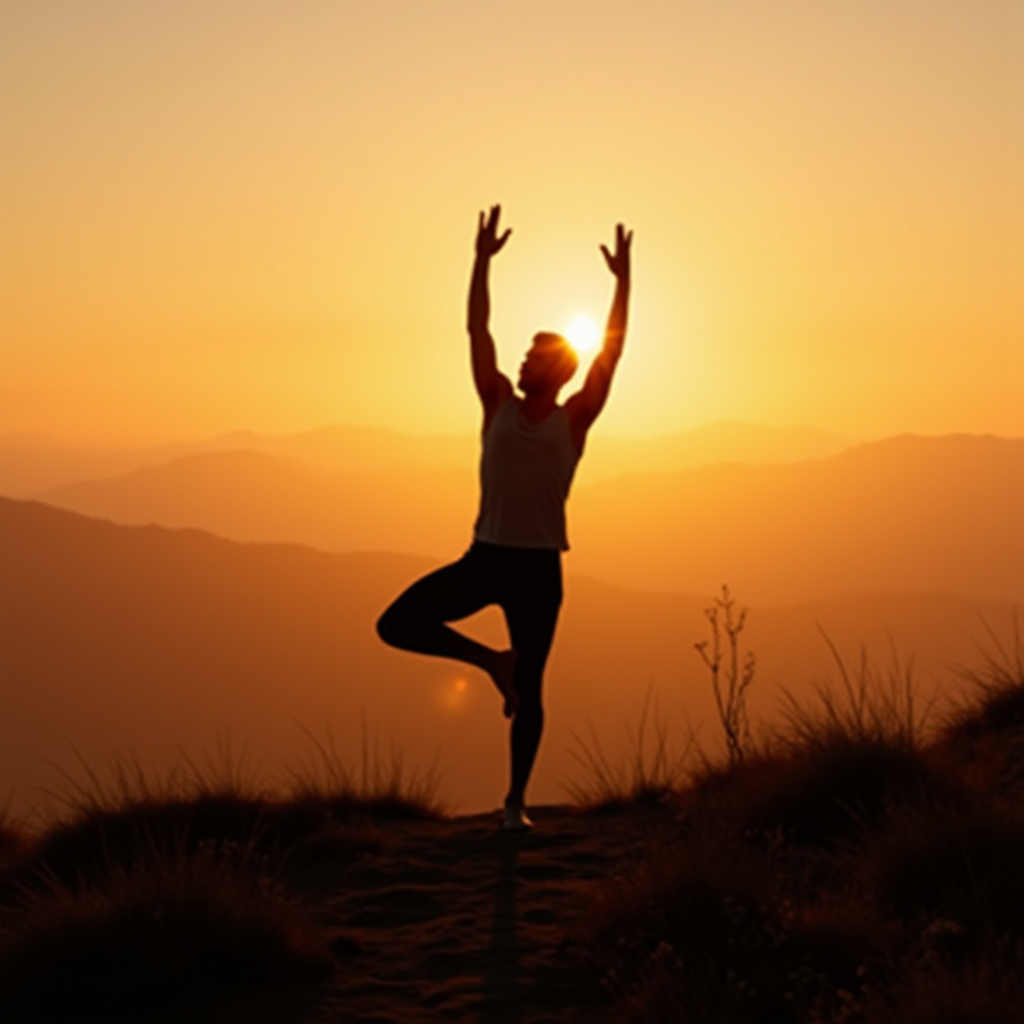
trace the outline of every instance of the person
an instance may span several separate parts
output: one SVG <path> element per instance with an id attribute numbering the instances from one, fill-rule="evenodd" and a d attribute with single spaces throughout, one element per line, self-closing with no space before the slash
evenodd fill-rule
<path id="1" fill-rule="evenodd" d="M 565 506 L 575 469 L 585 447 L 587 434 L 605 404 L 624 343 L 630 286 L 631 233 L 617 224 L 614 252 L 599 246 L 616 283 L 602 348 L 593 360 L 581 389 L 560 405 L 557 396 L 576 370 L 578 358 L 564 337 L 550 332 L 536 333 L 520 367 L 517 384 L 521 397 L 498 367 L 494 340 L 489 329 L 490 304 L 488 278 L 491 260 L 505 245 L 512 231 L 499 232 L 500 205 L 479 216 L 468 306 L 468 327 L 473 380 L 483 408 L 480 505 L 471 545 L 462 558 L 417 580 L 382 613 L 376 627 L 385 643 L 403 650 L 458 660 L 484 670 L 499 691 L 505 716 L 510 719 L 510 780 L 501 827 L 510 831 L 527 831 L 533 826 L 525 810 L 525 794 L 543 730 L 542 680 L 562 600 L 561 553 L 567 549 Z M 498 605 L 504 614 L 512 647 L 497 651 L 453 629 L 450 625 L 490 605 Z"/>

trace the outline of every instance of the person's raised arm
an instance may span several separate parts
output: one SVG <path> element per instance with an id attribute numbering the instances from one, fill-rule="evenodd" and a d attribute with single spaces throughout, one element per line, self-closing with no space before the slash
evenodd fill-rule
<path id="1" fill-rule="evenodd" d="M 498 235 L 500 206 L 494 205 L 487 215 L 480 213 L 475 246 L 475 258 L 470 287 L 467 325 L 470 338 L 472 367 L 475 386 L 484 408 L 485 417 L 484 426 L 485 430 L 496 409 L 512 392 L 511 382 L 498 370 L 495 343 L 489 329 L 490 301 L 488 287 L 488 274 L 491 257 L 501 250 L 511 233 L 511 228 Z"/>
<path id="2" fill-rule="evenodd" d="M 602 244 L 600 248 L 609 268 L 617 281 L 602 348 L 591 365 L 582 389 L 566 403 L 577 445 L 581 450 L 586 434 L 606 403 L 614 373 L 623 350 L 627 322 L 630 285 L 630 252 L 632 232 L 627 232 L 622 224 L 616 226 L 615 252 L 611 252 Z"/>

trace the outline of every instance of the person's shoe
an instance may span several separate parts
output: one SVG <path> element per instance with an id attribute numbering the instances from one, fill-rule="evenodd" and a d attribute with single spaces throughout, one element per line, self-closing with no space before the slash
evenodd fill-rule
<path id="1" fill-rule="evenodd" d="M 525 833 L 531 831 L 534 825 L 521 805 L 505 805 L 501 828 L 503 832 Z"/>

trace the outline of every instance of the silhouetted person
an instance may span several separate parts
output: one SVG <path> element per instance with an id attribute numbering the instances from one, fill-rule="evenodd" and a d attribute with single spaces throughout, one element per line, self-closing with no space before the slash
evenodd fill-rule
<path id="1" fill-rule="evenodd" d="M 469 299 L 468 322 L 474 383 L 483 406 L 481 496 L 472 545 L 461 559 L 414 582 L 381 616 L 376 627 L 384 642 L 405 650 L 459 660 L 488 672 L 503 699 L 505 716 L 511 718 L 511 782 L 505 802 L 504 829 L 527 830 L 532 825 L 524 810 L 524 796 L 543 730 L 542 681 L 562 599 L 561 552 L 568 549 L 564 504 L 589 430 L 605 404 L 624 342 L 630 281 L 630 247 L 633 234 L 617 224 L 614 254 L 599 247 L 617 281 L 603 345 L 592 363 L 582 388 L 560 406 L 556 398 L 576 370 L 577 356 L 561 335 L 538 332 L 521 365 L 517 385 L 523 397 L 517 396 L 509 379 L 498 369 L 494 341 L 489 330 L 488 272 L 491 258 L 503 248 L 511 232 L 498 233 L 500 206 L 493 206 L 487 215 L 480 213 Z M 496 651 L 449 627 L 492 603 L 505 614 L 512 648 Z"/>

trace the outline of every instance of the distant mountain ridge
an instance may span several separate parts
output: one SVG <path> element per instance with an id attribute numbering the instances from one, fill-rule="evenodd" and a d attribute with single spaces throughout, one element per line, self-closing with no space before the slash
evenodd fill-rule
<path id="1" fill-rule="evenodd" d="M 120 523 L 200 528 L 234 540 L 303 543 L 330 551 L 399 550 L 430 556 L 468 544 L 476 494 L 476 478 L 474 469 L 398 468 L 331 470 L 268 454 L 241 450 L 184 456 L 162 465 L 139 469 L 118 478 L 63 487 L 42 497 L 49 503 Z"/>
<path id="2" fill-rule="evenodd" d="M 727 580 L 750 601 L 768 605 L 871 590 L 937 591 L 1024 601 L 1024 441 L 967 435 L 928 438 L 906 435 L 858 445 L 827 457 L 787 463 L 718 463 L 676 472 L 635 472 L 588 485 L 580 480 L 569 502 L 573 570 L 633 588 L 710 593 Z M 332 551 L 392 550 L 448 560 L 468 545 L 477 502 L 476 468 L 389 467 L 338 471 L 261 453 L 236 451 L 188 456 L 112 479 L 62 487 L 41 497 L 52 504 L 119 522 L 199 527 L 236 540 L 301 542 Z"/>
<path id="3" fill-rule="evenodd" d="M 138 449 L 114 449 L 70 445 L 34 436 L 0 436 L 0 494 L 27 499 L 68 484 L 109 478 L 192 455 L 243 450 L 277 456 L 336 470 L 399 468 L 472 469 L 480 455 L 478 434 L 416 436 L 386 429 L 346 425 L 334 425 L 290 435 L 275 436 L 249 431 L 236 431 L 206 440 L 166 444 Z M 580 481 L 597 480 L 632 470 L 679 470 L 710 462 L 729 461 L 791 461 L 835 453 L 853 443 L 849 438 L 808 427 L 769 427 L 725 421 L 655 438 L 627 439 L 594 434 L 580 473 Z"/>
<path id="4" fill-rule="evenodd" d="M 829 458 L 784 465 L 710 465 L 680 474 L 640 474 L 595 485 L 579 493 L 572 513 L 577 570 L 643 589 L 674 589 L 708 592 L 725 581 L 754 603 L 782 603 L 875 590 L 952 593 L 1024 601 L 1024 441 L 967 435 L 932 438 L 905 435 L 854 447 Z"/>

